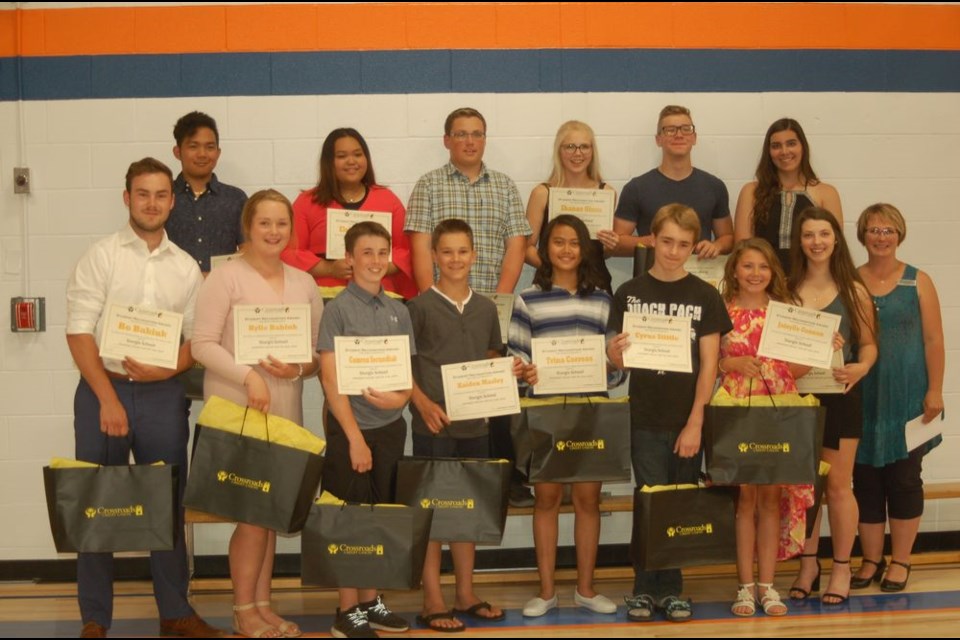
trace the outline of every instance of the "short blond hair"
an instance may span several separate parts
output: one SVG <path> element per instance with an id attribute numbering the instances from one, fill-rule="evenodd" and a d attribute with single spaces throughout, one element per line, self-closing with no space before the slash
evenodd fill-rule
<path id="1" fill-rule="evenodd" d="M 856 231 L 857 238 L 861 244 L 865 244 L 865 239 L 868 221 L 871 216 L 877 216 L 894 227 L 898 234 L 898 246 L 903 242 L 906 236 L 906 226 L 905 221 L 901 213 L 895 206 L 885 203 L 877 203 L 867 207 L 861 214 L 858 220 Z"/>
<path id="2" fill-rule="evenodd" d="M 692 231 L 694 235 L 693 243 L 697 243 L 700 237 L 701 229 L 699 218 L 693 209 L 685 205 L 678 203 L 674 203 L 663 206 L 659 209 L 655 215 L 651 224 L 651 234 L 658 235 L 666 222 L 673 222 L 684 231 Z"/>

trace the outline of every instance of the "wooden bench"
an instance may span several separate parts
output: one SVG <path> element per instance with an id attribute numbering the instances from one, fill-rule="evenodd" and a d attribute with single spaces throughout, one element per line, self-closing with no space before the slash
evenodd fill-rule
<path id="1" fill-rule="evenodd" d="M 941 482 L 924 484 L 924 500 L 956 499 L 960 498 L 960 482 Z M 601 514 L 624 512 L 632 512 L 633 506 L 632 495 L 602 496 L 600 507 Z M 186 524 L 225 523 L 230 523 L 232 520 L 203 512 L 187 509 L 185 519 Z M 508 516 L 532 516 L 534 511 L 532 507 L 509 507 Z M 572 504 L 563 504 L 560 509 L 560 513 L 574 513 Z"/>

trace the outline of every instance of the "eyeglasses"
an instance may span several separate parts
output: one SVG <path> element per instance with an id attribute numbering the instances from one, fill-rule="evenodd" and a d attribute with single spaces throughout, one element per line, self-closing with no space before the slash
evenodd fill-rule
<path id="1" fill-rule="evenodd" d="M 695 131 L 695 126 L 691 124 L 686 125 L 674 126 L 665 126 L 661 127 L 660 132 L 661 135 L 670 136 L 674 136 L 679 133 L 683 135 L 692 135 Z"/>
<path id="2" fill-rule="evenodd" d="M 885 237 L 895 235 L 900 235 L 897 229 L 886 227 L 871 227 L 866 229 L 866 233 L 873 236 Z"/>
<path id="3" fill-rule="evenodd" d="M 462 131 L 457 131 L 452 133 L 451 137 L 458 141 L 463 141 L 468 138 L 479 141 L 485 139 L 485 132 L 477 130 L 472 132 Z"/>
<path id="4" fill-rule="evenodd" d="M 569 144 L 561 145 L 561 150 L 566 153 L 571 155 L 579 151 L 583 154 L 591 153 L 592 149 L 592 145 L 587 143 L 579 144 L 575 144 L 571 143 Z"/>

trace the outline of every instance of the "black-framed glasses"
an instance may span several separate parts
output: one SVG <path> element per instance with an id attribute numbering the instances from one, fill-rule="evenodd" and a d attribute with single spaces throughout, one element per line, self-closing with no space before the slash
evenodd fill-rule
<path id="1" fill-rule="evenodd" d="M 695 131 L 695 126 L 692 124 L 686 124 L 677 126 L 671 125 L 661 127 L 660 132 L 661 135 L 670 136 L 674 136 L 679 133 L 683 135 L 692 135 Z"/>
<path id="2" fill-rule="evenodd" d="M 571 155 L 579 151 L 583 154 L 591 153 L 592 149 L 592 145 L 588 143 L 576 144 L 570 143 L 568 144 L 561 145 L 561 150 L 566 153 L 571 154 Z"/>

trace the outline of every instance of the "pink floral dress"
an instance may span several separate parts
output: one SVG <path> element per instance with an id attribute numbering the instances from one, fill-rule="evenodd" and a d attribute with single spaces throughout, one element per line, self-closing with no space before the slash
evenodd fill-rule
<path id="1" fill-rule="evenodd" d="M 814 504 L 813 486 L 809 485 L 783 485 L 780 504 L 781 523 L 778 550 L 778 560 L 784 560 L 795 556 L 802 552 L 805 534 L 806 510 Z M 797 393 L 796 382 L 786 362 L 761 357 L 761 375 L 763 379 L 747 377 L 737 372 L 724 372 L 721 384 L 733 397 L 743 398 L 760 395 Z M 727 309 L 734 328 L 722 338 L 721 345 L 721 357 L 756 356 L 766 316 L 766 309 L 744 309 L 730 302 Z"/>

